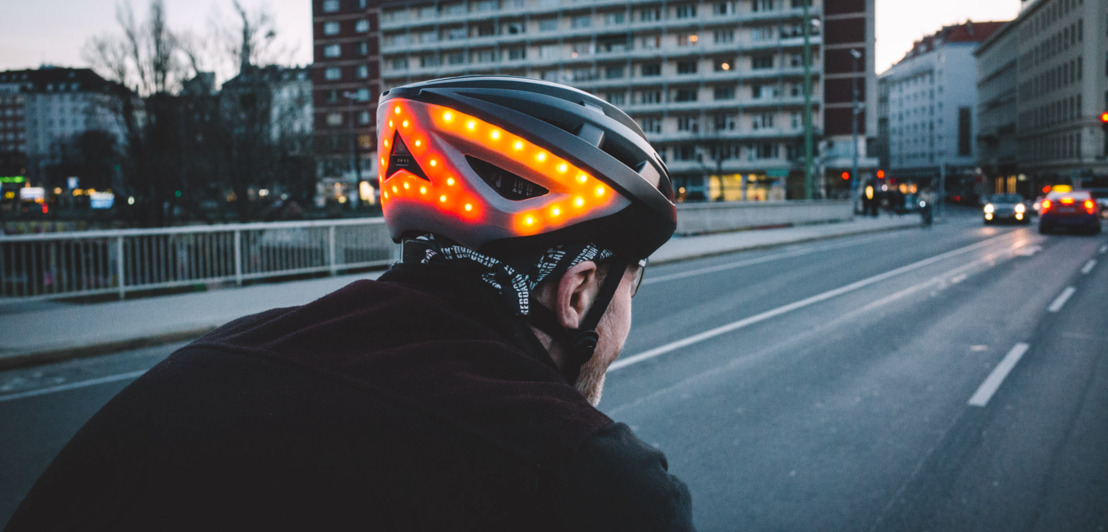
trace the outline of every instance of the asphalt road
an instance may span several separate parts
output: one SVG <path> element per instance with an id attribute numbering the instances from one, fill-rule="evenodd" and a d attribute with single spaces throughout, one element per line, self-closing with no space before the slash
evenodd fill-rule
<path id="1" fill-rule="evenodd" d="M 1108 524 L 1108 343 L 1108 237 L 1036 234 L 1033 227 L 982 227 L 977 217 L 954 217 L 931 228 L 838 239 L 649 268 L 635 304 L 635 321 L 626 350 L 610 373 L 601 409 L 667 453 L 671 467 L 691 488 L 699 530 L 1105 530 Z M 83 421 L 138 374 L 173 350 L 169 346 L 0 373 L 0 523 L 6 522 L 26 490 Z"/>

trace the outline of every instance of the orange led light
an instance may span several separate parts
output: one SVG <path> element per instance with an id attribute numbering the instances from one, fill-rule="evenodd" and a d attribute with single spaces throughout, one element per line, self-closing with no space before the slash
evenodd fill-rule
<path id="1" fill-rule="evenodd" d="M 517 140 L 514 144 L 513 148 L 518 151 L 523 149 L 524 145 L 522 141 Z"/>
<path id="2" fill-rule="evenodd" d="M 466 128 L 471 131 L 474 131 L 476 128 L 476 122 L 473 120 L 469 120 L 466 124 Z"/>
<path id="3" fill-rule="evenodd" d="M 434 167 L 437 166 L 437 160 L 433 159 L 432 158 L 429 162 L 430 166 Z"/>
<path id="4" fill-rule="evenodd" d="M 379 159 L 380 164 L 383 166 L 385 163 L 385 157 L 384 159 L 383 157 Z"/>
<path id="5" fill-rule="evenodd" d="M 557 168 L 557 169 L 559 173 L 563 173 L 567 172 L 568 168 L 568 167 L 566 163 L 561 163 Z"/>
<path id="6" fill-rule="evenodd" d="M 442 195 L 438 198 L 441 203 L 445 203 L 447 201 L 447 197 L 446 195 Z"/>
<path id="7" fill-rule="evenodd" d="M 551 215 L 555 217 L 560 216 L 561 212 L 560 208 L 559 207 L 555 207 L 551 209 Z"/>
<path id="8" fill-rule="evenodd" d="M 410 189 L 410 185 L 408 182 L 404 182 L 403 184 L 403 188 L 406 190 L 408 190 Z"/>
<path id="9" fill-rule="evenodd" d="M 388 123 L 389 127 L 394 127 L 394 121 L 390 120 L 389 121 Z"/>
<path id="10" fill-rule="evenodd" d="M 466 203 L 464 207 L 465 211 L 470 212 L 473 210 L 473 205 L 469 203 Z"/>
<path id="11" fill-rule="evenodd" d="M 446 182 L 448 186 L 454 186 L 456 182 L 454 178 L 453 177 L 449 177 Z"/>
<path id="12" fill-rule="evenodd" d="M 605 188 L 602 186 L 597 186 L 595 189 L 594 194 L 598 197 L 602 197 L 605 193 Z"/>
<path id="13" fill-rule="evenodd" d="M 574 201 L 574 205 L 577 207 L 583 207 L 585 203 L 585 202 L 584 198 L 580 197 L 576 197 Z"/>
<path id="14" fill-rule="evenodd" d="M 452 122 L 454 118 L 454 114 L 449 111 L 445 111 L 442 116 L 444 121 L 448 123 Z"/>
<path id="15" fill-rule="evenodd" d="M 409 127 L 410 123 L 408 120 L 404 120 L 402 123 L 402 127 L 406 128 Z"/>
<path id="16" fill-rule="evenodd" d="M 586 183 L 588 179 L 588 177 L 586 174 L 582 173 L 577 176 L 577 181 L 580 183 Z"/>
<path id="17" fill-rule="evenodd" d="M 527 216 L 524 221 L 524 223 L 529 226 L 534 225 L 535 221 L 533 217 L 529 216 Z"/>
<path id="18" fill-rule="evenodd" d="M 393 193 L 397 193 L 398 191 L 397 187 L 395 185 L 391 187 L 393 188 L 392 189 Z"/>
<path id="19" fill-rule="evenodd" d="M 387 147 L 389 146 L 389 142 L 386 138 L 383 142 L 384 142 L 384 146 Z"/>
<path id="20" fill-rule="evenodd" d="M 398 105 L 394 107 L 394 113 L 399 115 L 401 112 L 401 107 Z"/>
<path id="21" fill-rule="evenodd" d="M 501 132 L 498 130 L 494 130 L 490 133 L 490 137 L 494 140 L 499 140 L 501 137 Z"/>
<path id="22" fill-rule="evenodd" d="M 547 154 L 544 152 L 539 152 L 536 156 L 536 160 L 540 162 L 544 162 L 547 158 Z"/>
<path id="23" fill-rule="evenodd" d="M 421 186 L 419 190 L 420 194 L 425 194 L 427 193 L 427 189 L 425 186 Z"/>
<path id="24" fill-rule="evenodd" d="M 414 143 L 415 147 L 420 147 L 422 143 L 421 140 L 416 140 Z"/>

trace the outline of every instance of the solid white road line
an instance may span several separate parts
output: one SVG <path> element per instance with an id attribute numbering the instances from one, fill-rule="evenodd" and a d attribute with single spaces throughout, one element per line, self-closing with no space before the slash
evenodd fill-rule
<path id="1" fill-rule="evenodd" d="M 1006 377 L 1028 350 L 1030 346 L 1026 343 L 1019 343 L 1014 346 L 985 380 L 980 386 L 968 402 L 969 406 L 985 407 Z"/>
<path id="2" fill-rule="evenodd" d="M 111 383 L 124 380 L 135 379 L 143 374 L 148 370 L 140 370 L 138 371 L 82 381 L 24 392 L 0 396 L 0 402 L 6 402 L 31 397 L 66 391 L 87 387 Z"/>
<path id="3" fill-rule="evenodd" d="M 1082 274 L 1086 274 L 1086 275 L 1090 273 L 1097 263 L 1096 259 L 1090 259 L 1084 266 L 1081 270 Z"/>
<path id="4" fill-rule="evenodd" d="M 922 268 L 949 258 L 991 245 L 996 241 L 1011 235 L 1007 234 L 992 238 L 972 245 L 957 249 L 926 259 L 826 292 L 709 330 L 689 337 L 666 344 L 639 354 L 617 360 L 609 368 L 610 372 L 639 363 L 706 340 L 770 319 L 777 316 L 833 298 L 908 272 Z"/>
<path id="5" fill-rule="evenodd" d="M 1048 312 L 1057 313 L 1062 309 L 1070 297 L 1075 293 L 1075 289 L 1073 286 L 1069 286 L 1054 300 L 1048 308 Z"/>
<path id="6" fill-rule="evenodd" d="M 642 284 L 646 285 L 678 279 L 722 271 L 789 258 L 793 258 L 814 253 L 816 250 L 802 250 L 793 252 L 778 254 L 752 259 L 697 269 L 689 270 L 672 274 L 653 277 L 648 277 L 643 280 Z"/>

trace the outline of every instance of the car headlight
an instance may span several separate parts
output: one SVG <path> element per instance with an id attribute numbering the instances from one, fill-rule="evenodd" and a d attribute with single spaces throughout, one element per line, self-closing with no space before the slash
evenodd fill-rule
<path id="1" fill-rule="evenodd" d="M 1015 212 L 1018 213 L 1022 213 L 1026 212 L 1026 206 L 1023 204 L 1017 204 L 1015 207 Z"/>
<path id="2" fill-rule="evenodd" d="M 991 204 L 986 204 L 984 207 L 984 213 L 989 214 L 990 214 L 994 213 L 995 209 L 994 205 L 990 203 Z"/>

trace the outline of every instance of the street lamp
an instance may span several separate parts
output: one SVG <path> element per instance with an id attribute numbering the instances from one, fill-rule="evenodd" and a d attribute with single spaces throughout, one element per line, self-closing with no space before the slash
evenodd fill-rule
<path id="1" fill-rule="evenodd" d="M 859 94 L 857 84 L 858 61 L 863 55 L 856 49 L 851 49 L 852 61 L 852 138 L 853 155 L 852 170 L 851 192 L 852 204 L 857 200 L 857 183 L 859 178 L 858 161 L 858 128 L 857 119 L 861 109 L 858 99 Z"/>
<path id="2" fill-rule="evenodd" d="M 351 160 L 355 178 L 353 189 L 353 195 L 355 199 L 352 203 L 352 208 L 356 208 L 361 200 L 359 190 L 361 180 L 360 173 L 360 162 L 358 158 L 357 145 L 357 137 L 354 130 L 354 123 L 355 119 L 354 110 L 354 102 L 362 100 L 354 93 L 345 90 L 343 97 L 347 99 L 349 120 L 348 124 L 351 146 Z"/>

